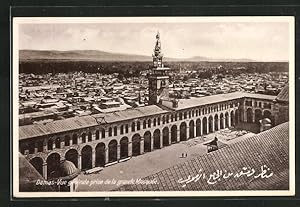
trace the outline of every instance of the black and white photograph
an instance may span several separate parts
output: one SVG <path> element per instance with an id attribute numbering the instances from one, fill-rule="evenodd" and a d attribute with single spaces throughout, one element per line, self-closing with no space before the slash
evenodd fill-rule
<path id="1" fill-rule="evenodd" d="M 12 26 L 13 82 L 13 196 L 18 197 L 57 197 L 150 196 L 154 197 L 193 196 L 291 196 L 295 194 L 295 106 L 294 87 L 295 55 L 294 18 L 289 16 L 257 16 L 247 17 L 236 16 L 232 17 L 42 17 L 14 17 Z"/>

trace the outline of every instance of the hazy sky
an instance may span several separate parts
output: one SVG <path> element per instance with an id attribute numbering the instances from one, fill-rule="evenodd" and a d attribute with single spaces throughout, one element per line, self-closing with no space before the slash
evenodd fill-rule
<path id="1" fill-rule="evenodd" d="M 289 56 L 289 27 L 288 23 L 280 22 L 267 23 L 243 22 L 230 23 L 222 22 L 196 22 L 191 23 L 99 23 L 37 24 L 19 24 L 19 49 L 26 49 L 49 50 L 100 50 L 109 52 L 148 55 L 152 54 L 155 42 L 156 31 L 160 31 L 163 54 L 168 57 L 182 57 L 203 56 L 213 58 L 245 58 L 264 61 L 269 61 L 288 60 Z"/>

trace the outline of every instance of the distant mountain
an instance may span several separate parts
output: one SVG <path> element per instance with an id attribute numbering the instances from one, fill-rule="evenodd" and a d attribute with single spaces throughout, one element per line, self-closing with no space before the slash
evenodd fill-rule
<path id="1" fill-rule="evenodd" d="M 96 50 L 72 50 L 68 51 L 46 50 L 19 50 L 19 59 L 22 61 L 46 60 L 70 60 L 77 61 L 75 60 L 90 61 L 108 61 L 131 62 L 148 62 L 152 61 L 152 56 L 137 55 L 129 54 L 113 53 Z M 164 57 L 164 61 L 174 62 L 176 61 L 199 62 L 203 61 L 212 62 L 255 62 L 255 60 L 247 59 L 219 59 L 209 58 L 201 56 L 196 56 L 191 58 L 174 58 Z"/>

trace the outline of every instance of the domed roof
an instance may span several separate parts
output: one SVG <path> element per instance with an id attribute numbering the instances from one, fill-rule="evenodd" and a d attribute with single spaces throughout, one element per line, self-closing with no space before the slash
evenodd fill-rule
<path id="1" fill-rule="evenodd" d="M 68 179 L 72 179 L 76 177 L 79 173 L 80 172 L 79 169 L 77 169 L 73 162 L 66 160 L 62 160 L 58 168 L 58 176 L 61 178 Z"/>
<path id="2" fill-rule="evenodd" d="M 265 118 L 260 121 L 262 123 L 260 124 L 266 125 L 267 124 L 271 124 L 272 122 L 269 118 Z"/>

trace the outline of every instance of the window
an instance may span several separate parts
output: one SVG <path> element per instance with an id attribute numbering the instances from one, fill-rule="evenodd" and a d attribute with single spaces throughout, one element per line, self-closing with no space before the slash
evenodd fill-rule
<path id="1" fill-rule="evenodd" d="M 151 119 L 149 119 L 148 122 L 148 128 L 152 127 L 151 126 Z"/>
<path id="2" fill-rule="evenodd" d="M 131 129 L 132 132 L 135 132 L 135 122 L 132 122 Z"/>
<path id="3" fill-rule="evenodd" d="M 101 137 L 102 139 L 105 138 L 105 130 L 103 128 L 101 132 Z"/>
<path id="4" fill-rule="evenodd" d="M 109 127 L 109 137 L 113 136 L 112 135 L 112 129 L 113 128 Z"/>
<path id="5" fill-rule="evenodd" d="M 123 134 L 124 132 L 124 126 L 122 124 L 120 127 L 120 134 Z"/>
<path id="6" fill-rule="evenodd" d="M 96 132 L 96 140 L 99 140 L 100 136 L 99 131 L 98 129 Z"/>
<path id="7" fill-rule="evenodd" d="M 153 121 L 153 126 L 156 126 L 156 118 L 154 118 Z"/>
<path id="8" fill-rule="evenodd" d="M 114 129 L 114 136 L 117 136 L 117 126 L 115 126 Z"/>
<path id="9" fill-rule="evenodd" d="M 144 120 L 143 123 L 143 128 L 144 130 L 147 126 L 146 120 Z"/>
<path id="10" fill-rule="evenodd" d="M 166 115 L 166 123 L 169 123 L 169 115 Z"/>
<path id="11" fill-rule="evenodd" d="M 128 124 L 126 124 L 125 127 L 125 133 L 128 133 L 129 129 Z"/>
<path id="12" fill-rule="evenodd" d="M 137 121 L 137 130 L 140 130 L 140 123 L 141 122 Z"/>
<path id="13" fill-rule="evenodd" d="M 88 141 L 92 141 L 92 134 L 93 133 L 89 132 L 88 137 Z"/>

